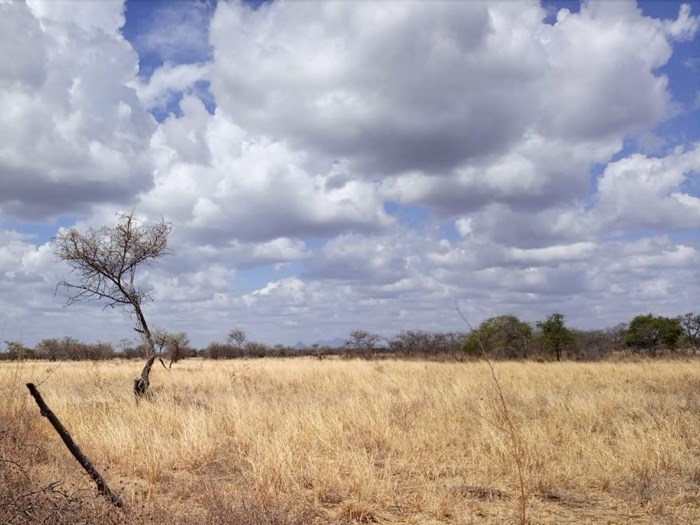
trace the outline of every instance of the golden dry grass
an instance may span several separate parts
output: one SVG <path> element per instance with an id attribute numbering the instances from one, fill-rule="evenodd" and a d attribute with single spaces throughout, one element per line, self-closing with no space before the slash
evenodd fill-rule
<path id="1" fill-rule="evenodd" d="M 95 496 L 94 486 L 71 456 L 30 397 L 23 383 L 43 380 L 56 365 L 44 362 L 0 363 L 0 492 L 0 522 L 74 523 L 78 514 L 89 523 L 148 523 L 294 524 L 317 523 L 457 524 L 517 523 L 518 483 L 512 446 L 488 367 L 483 363 L 466 363 L 268 359 L 244 361 L 183 361 L 169 371 L 153 368 L 153 398 L 137 404 L 130 389 L 140 362 L 64 362 L 40 387 L 43 397 L 127 504 L 125 511 L 115 511 Z M 528 517 L 531 524 L 691 524 L 700 522 L 700 361 L 650 361 L 633 363 L 497 363 L 495 367 L 524 452 Z M 44 490 L 51 481 L 61 484 Z M 26 522 L 15 515 L 24 511 Z"/>

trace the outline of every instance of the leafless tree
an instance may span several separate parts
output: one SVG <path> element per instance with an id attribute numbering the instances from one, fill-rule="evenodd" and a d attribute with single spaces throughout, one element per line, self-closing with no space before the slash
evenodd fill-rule
<path id="1" fill-rule="evenodd" d="M 374 351 L 376 346 L 382 339 L 380 335 L 363 330 L 357 329 L 350 332 L 350 338 L 346 341 L 346 345 L 359 352 L 362 357 L 366 358 Z"/>
<path id="2" fill-rule="evenodd" d="M 240 328 L 237 328 L 230 331 L 227 338 L 230 344 L 235 344 L 239 350 L 243 348 L 246 341 L 247 337 L 244 330 Z"/>
<path id="3" fill-rule="evenodd" d="M 170 335 L 168 346 L 170 355 L 169 369 L 175 361 L 176 362 L 186 356 L 186 352 L 190 352 L 189 346 L 190 340 L 188 336 L 185 332 L 179 332 Z"/>
<path id="4" fill-rule="evenodd" d="M 687 313 L 678 317 L 678 319 L 685 333 L 685 337 L 687 342 L 693 349 L 694 354 L 700 340 L 700 314 L 691 313 Z"/>
<path id="5" fill-rule="evenodd" d="M 169 334 L 167 331 L 157 328 L 151 331 L 155 347 L 158 355 L 162 354 L 163 350 L 166 346 L 168 342 Z"/>
<path id="6" fill-rule="evenodd" d="M 153 337 L 157 352 L 163 366 L 169 369 L 171 368 L 173 363 L 175 363 L 184 357 L 185 352 L 187 351 L 190 340 L 185 332 L 172 333 L 156 328 L 153 332 Z M 162 360 L 163 350 L 170 359 L 167 367 Z"/>
<path id="7" fill-rule="evenodd" d="M 156 357 L 155 343 L 143 312 L 143 303 L 151 298 L 148 291 L 136 285 L 136 272 L 139 267 L 146 265 L 168 253 L 167 240 L 171 230 L 171 224 L 162 219 L 153 225 L 144 225 L 131 213 L 121 213 L 115 227 L 105 226 L 82 233 L 73 228 L 60 232 L 55 241 L 55 252 L 59 259 L 67 262 L 72 268 L 76 280 L 59 282 L 59 286 L 69 291 L 68 305 L 87 300 L 103 301 L 106 307 L 125 307 L 136 319 L 135 329 L 143 338 L 147 352 L 147 360 L 139 378 L 134 381 L 134 391 L 137 396 L 143 396 L 149 388 L 149 374 Z"/>
<path id="8" fill-rule="evenodd" d="M 167 331 L 157 328 L 151 331 L 155 349 L 157 357 L 160 362 L 164 368 L 168 369 L 163 360 L 163 349 L 167 346 L 169 341 L 170 335 Z"/>

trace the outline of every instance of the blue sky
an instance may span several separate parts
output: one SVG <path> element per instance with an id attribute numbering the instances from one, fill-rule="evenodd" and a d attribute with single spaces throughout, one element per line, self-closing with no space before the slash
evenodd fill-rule
<path id="1" fill-rule="evenodd" d="M 141 275 L 155 297 L 147 310 L 155 327 L 188 332 L 197 346 L 222 339 L 232 327 L 244 328 L 251 338 L 270 343 L 333 339 L 359 327 L 389 336 L 406 329 L 463 330 L 456 303 L 474 325 L 492 315 L 511 313 L 533 322 L 560 310 L 572 325 L 586 328 L 611 326 L 647 311 L 670 316 L 697 310 L 700 209 L 700 71 L 699 2 L 399 2 L 266 2 L 164 1 L 30 2 L 0 5 L 2 46 L 21 50 L 0 60 L 0 308 L 0 340 L 22 338 L 30 345 L 47 336 L 114 341 L 132 335 L 129 317 L 88 304 L 65 308 L 53 289 L 69 270 L 53 258 L 51 240 L 60 228 L 110 224 L 118 211 L 133 210 L 146 222 L 164 216 L 173 223 L 172 257 Z"/>

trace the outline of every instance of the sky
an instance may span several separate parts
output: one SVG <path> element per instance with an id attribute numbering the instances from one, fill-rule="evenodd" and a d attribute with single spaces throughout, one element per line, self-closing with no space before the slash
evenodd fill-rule
<path id="1" fill-rule="evenodd" d="M 152 327 L 189 334 L 194 347 L 225 340 L 230 329 L 242 328 L 251 340 L 272 344 L 310 343 L 346 337 L 355 328 L 390 337 L 404 330 L 467 331 L 457 307 L 473 326 L 494 315 L 512 314 L 532 323 L 560 311 L 572 327 L 588 329 L 612 327 L 639 314 L 678 315 L 700 309 L 700 2 L 664 1 L 392 1 L 372 2 L 326 1 L 0 0 L 0 50 L 0 86 L 0 340 L 22 340 L 27 346 L 52 337 L 111 342 L 137 338 L 130 315 L 89 302 L 65 307 L 65 293 L 55 285 L 72 274 L 55 256 L 52 240 L 62 229 L 113 225 L 119 212 L 132 212 L 146 224 L 164 218 L 172 223 L 171 254 L 136 276 L 153 294 L 144 311 Z"/>

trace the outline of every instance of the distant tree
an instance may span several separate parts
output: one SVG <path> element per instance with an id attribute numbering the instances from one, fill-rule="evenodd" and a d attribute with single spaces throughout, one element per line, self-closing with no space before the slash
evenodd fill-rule
<path id="1" fill-rule="evenodd" d="M 54 338 L 41 340 L 35 347 L 37 357 L 40 359 L 46 359 L 51 361 L 55 361 L 61 359 L 66 359 L 67 357 L 60 340 Z"/>
<path id="2" fill-rule="evenodd" d="M 608 333 L 612 344 L 617 347 L 623 347 L 626 343 L 626 338 L 629 325 L 628 323 L 620 323 L 613 327 L 605 329 L 605 332 Z"/>
<path id="3" fill-rule="evenodd" d="M 121 338 L 119 341 L 118 346 L 119 350 L 121 353 L 125 353 L 128 349 L 132 347 L 132 340 L 128 338 Z"/>
<path id="4" fill-rule="evenodd" d="M 8 358 L 11 360 L 23 360 L 30 359 L 34 356 L 34 351 L 26 346 L 20 341 L 12 340 L 14 341 L 5 341 Z"/>
<path id="5" fill-rule="evenodd" d="M 537 323 L 537 328 L 541 330 L 543 340 L 545 347 L 555 354 L 557 361 L 561 361 L 561 356 L 563 351 L 572 346 L 575 340 L 575 333 L 565 326 L 565 318 L 563 314 L 556 312 L 548 317 L 545 321 Z"/>
<path id="6" fill-rule="evenodd" d="M 399 354 L 406 356 L 415 356 L 420 355 L 438 357 L 463 358 L 462 344 L 465 337 L 465 333 L 453 332 L 440 332 L 432 333 L 420 330 L 414 331 L 410 330 L 401 332 L 387 341 L 388 346 L 386 350 L 388 353 Z"/>
<path id="7" fill-rule="evenodd" d="M 160 356 L 162 353 L 168 341 L 169 333 L 163 329 L 157 328 L 151 331 L 155 349 L 156 349 L 156 353 Z"/>
<path id="8" fill-rule="evenodd" d="M 121 352 L 123 357 L 127 359 L 138 359 L 146 357 L 146 349 L 144 344 L 140 343 L 133 346 L 131 345 L 124 348 Z"/>
<path id="9" fill-rule="evenodd" d="M 694 350 L 700 342 L 700 314 L 696 314 L 691 312 L 677 317 L 684 331 L 684 338 L 690 346 L 692 346 Z"/>
<path id="10" fill-rule="evenodd" d="M 89 359 L 84 345 L 80 341 L 75 338 L 66 335 L 60 342 L 61 351 L 66 359 L 75 360 Z"/>
<path id="11" fill-rule="evenodd" d="M 185 353 L 189 344 L 189 338 L 185 332 L 171 333 L 161 329 L 157 329 L 152 332 L 153 338 L 157 353 L 162 363 L 162 358 L 165 357 L 169 359 L 168 370 L 175 363 L 185 357 Z"/>
<path id="12" fill-rule="evenodd" d="M 111 359 L 115 357 L 115 349 L 111 343 L 103 342 L 98 342 L 91 345 L 91 351 L 92 359 Z"/>
<path id="13" fill-rule="evenodd" d="M 406 356 L 412 355 L 416 355 L 420 353 L 425 353 L 430 345 L 431 338 L 431 334 L 428 332 L 420 330 L 415 331 L 409 330 L 400 333 L 389 341 L 389 349 L 394 353 L 400 353 Z"/>
<path id="14" fill-rule="evenodd" d="M 149 374 L 156 357 L 155 344 L 143 310 L 143 303 L 151 297 L 147 291 L 136 284 L 136 273 L 138 268 L 148 264 L 168 253 L 167 240 L 171 230 L 171 224 L 163 220 L 149 226 L 144 225 L 130 213 L 119 214 L 119 219 L 115 227 L 89 228 L 85 234 L 73 228 L 60 232 L 55 241 L 55 252 L 59 259 L 68 263 L 76 277 L 74 281 L 63 281 L 58 284 L 67 289 L 69 294 L 68 305 L 85 300 L 104 301 L 106 306 L 127 308 L 136 318 L 135 329 L 142 337 L 146 346 L 146 361 L 141 374 L 134 382 L 134 391 L 137 396 L 143 396 L 149 388 Z"/>
<path id="15" fill-rule="evenodd" d="M 528 347 L 532 336 L 532 329 L 528 323 L 519 320 L 515 315 L 503 315 L 490 318 L 481 323 L 478 329 L 472 331 L 462 343 L 462 351 L 471 356 L 478 356 L 483 352 L 487 354 L 499 353 L 506 357 L 518 357 L 527 358 Z"/>
<path id="16" fill-rule="evenodd" d="M 216 359 L 214 360 L 222 359 L 227 357 L 226 352 L 226 348 L 228 345 L 221 343 L 215 342 L 211 342 L 204 350 L 203 348 L 202 354 L 206 357 L 210 359 Z"/>
<path id="17" fill-rule="evenodd" d="M 114 349 L 110 343 L 96 342 L 98 343 L 85 343 L 69 336 L 67 336 L 60 340 L 55 338 L 45 339 L 36 344 L 35 357 L 38 359 L 46 359 L 51 361 L 62 360 L 100 360 L 109 359 L 114 357 Z"/>
<path id="18" fill-rule="evenodd" d="M 653 356 L 660 347 L 665 347 L 672 350 L 676 348 L 684 332 L 684 329 L 679 318 L 671 318 L 647 314 L 637 316 L 630 322 L 626 337 L 626 344 L 635 349 L 644 349 L 649 351 Z"/>
<path id="19" fill-rule="evenodd" d="M 246 334 L 244 330 L 240 328 L 237 328 L 230 331 L 227 338 L 229 344 L 235 344 L 239 349 L 243 349 L 245 345 L 247 338 Z"/>
<path id="20" fill-rule="evenodd" d="M 273 350 L 268 346 L 262 343 L 256 342 L 247 342 L 243 350 L 246 356 L 260 358 L 270 356 L 274 356 Z"/>
<path id="21" fill-rule="evenodd" d="M 608 330 L 575 330 L 574 335 L 576 342 L 576 358 L 583 360 L 599 360 L 604 358 L 611 354 L 619 345 L 616 341 L 617 335 L 610 329 Z"/>
<path id="22" fill-rule="evenodd" d="M 346 341 L 346 345 L 360 354 L 363 358 L 367 358 L 375 349 L 376 345 L 382 340 L 380 335 L 363 330 L 357 329 L 350 332 L 348 341 Z"/>
<path id="23" fill-rule="evenodd" d="M 170 359 L 169 368 L 175 363 L 184 358 L 189 348 L 189 344 L 190 340 L 188 336 L 185 332 L 177 332 L 170 335 L 168 342 L 168 351 Z"/>
<path id="24" fill-rule="evenodd" d="M 427 351 L 428 355 L 456 358 L 461 358 L 463 355 L 461 350 L 461 346 L 465 336 L 465 333 L 453 332 L 438 332 L 430 334 L 430 336 Z"/>

